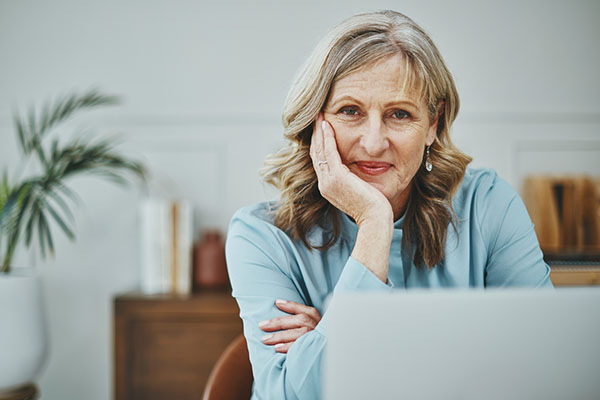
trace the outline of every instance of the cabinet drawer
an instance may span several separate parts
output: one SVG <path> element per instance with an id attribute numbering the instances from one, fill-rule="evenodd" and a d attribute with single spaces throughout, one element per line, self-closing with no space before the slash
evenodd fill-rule
<path id="1" fill-rule="evenodd" d="M 131 295 L 116 297 L 115 303 L 115 400 L 135 400 L 174 399 L 183 400 L 200 398 L 212 367 L 222 352 L 233 339 L 242 332 L 242 324 L 239 318 L 237 306 L 229 294 L 210 293 L 205 295 L 196 295 L 184 298 L 179 297 Z"/>

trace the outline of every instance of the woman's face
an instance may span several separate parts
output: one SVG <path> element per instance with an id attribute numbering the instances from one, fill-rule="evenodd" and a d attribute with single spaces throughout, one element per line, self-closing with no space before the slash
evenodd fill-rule
<path id="1" fill-rule="evenodd" d="M 386 196 L 392 207 L 396 219 L 402 214 L 411 188 L 411 181 L 421 166 L 425 147 L 433 143 L 436 135 L 437 121 L 430 121 L 425 100 L 404 90 L 401 85 L 404 80 L 403 61 L 400 55 L 389 57 L 370 65 L 335 82 L 324 110 L 324 116 L 334 129 L 338 148 L 342 161 L 353 173 L 376 188 Z"/>

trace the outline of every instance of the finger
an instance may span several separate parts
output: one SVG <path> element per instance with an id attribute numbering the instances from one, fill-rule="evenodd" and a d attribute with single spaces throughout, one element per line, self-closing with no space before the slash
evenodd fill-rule
<path id="1" fill-rule="evenodd" d="M 312 318 L 305 314 L 299 314 L 287 316 L 279 317 L 259 323 L 259 328 L 265 331 L 269 332 L 288 329 L 292 329 L 302 327 L 308 327 L 314 329 L 317 323 Z"/>
<path id="2" fill-rule="evenodd" d="M 289 342 L 291 343 L 280 343 L 274 346 L 274 349 L 279 353 L 287 353 L 290 347 L 292 346 L 293 342 Z"/>
<path id="3" fill-rule="evenodd" d="M 299 314 L 301 313 L 306 314 L 312 318 L 317 322 L 320 321 L 321 317 L 320 313 L 313 307 L 308 306 L 303 304 L 291 301 L 282 300 L 278 299 L 275 303 L 277 307 L 281 310 L 291 314 Z"/>
<path id="4" fill-rule="evenodd" d="M 322 136 L 322 127 L 321 123 L 323 120 L 323 114 L 319 113 L 314 123 L 313 128 L 313 133 L 311 137 L 310 155 L 313 161 L 317 161 L 322 154 L 323 143 Z"/>
<path id="5" fill-rule="evenodd" d="M 296 340 L 303 335 L 311 331 L 308 327 L 299 327 L 301 328 L 290 329 L 283 331 L 271 334 L 264 335 L 261 340 L 264 344 L 269 345 L 274 345 L 280 343 L 285 343 L 292 342 Z"/>
<path id="6" fill-rule="evenodd" d="M 299 314 L 295 315 L 292 315 L 280 317 L 265 321 L 259 322 L 259 328 L 263 330 L 268 332 L 281 330 L 288 329 L 292 329 L 302 327 L 308 327 L 312 329 L 316 326 L 316 322 L 312 318 L 305 314 Z"/>
<path id="7" fill-rule="evenodd" d="M 303 304 L 290 301 L 279 301 L 275 303 L 279 309 L 285 312 L 292 314 L 305 314 L 307 315 L 317 322 L 320 321 L 321 317 L 320 313 L 313 307 L 307 306 Z"/>
<path id="8" fill-rule="evenodd" d="M 322 114 L 319 114 L 314 126 L 313 131 L 313 135 L 311 139 L 311 157 L 313 166 L 319 178 L 323 176 L 319 174 L 321 171 L 326 170 L 327 164 L 325 161 L 325 157 L 324 148 L 322 124 L 323 118 Z"/>
<path id="9" fill-rule="evenodd" d="M 337 144 L 335 138 L 335 133 L 331 124 L 327 121 L 323 120 L 321 124 L 322 125 L 323 139 L 323 152 L 324 158 L 330 165 L 330 167 L 338 167 L 342 165 L 342 161 L 339 152 L 337 148 Z"/>

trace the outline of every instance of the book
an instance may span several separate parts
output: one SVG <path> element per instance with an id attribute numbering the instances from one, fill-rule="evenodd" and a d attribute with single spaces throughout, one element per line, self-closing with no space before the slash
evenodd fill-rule
<path id="1" fill-rule="evenodd" d="M 139 212 L 140 267 L 140 284 L 142 292 L 151 294 L 156 293 L 166 293 L 189 294 L 191 290 L 191 272 L 193 237 L 193 211 L 189 202 L 182 200 L 172 201 L 155 198 L 145 199 L 140 205 Z"/>

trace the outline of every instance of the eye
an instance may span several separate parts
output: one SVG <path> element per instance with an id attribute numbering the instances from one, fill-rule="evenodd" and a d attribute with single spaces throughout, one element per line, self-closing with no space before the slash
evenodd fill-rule
<path id="1" fill-rule="evenodd" d="M 358 108 L 354 106 L 344 106 L 346 107 L 342 107 L 338 112 L 338 114 L 341 114 L 345 116 L 355 116 L 359 114 Z"/>
<path id="2" fill-rule="evenodd" d="M 392 115 L 394 119 L 401 120 L 407 119 L 411 117 L 411 115 L 409 112 L 402 110 L 395 110 Z"/>

